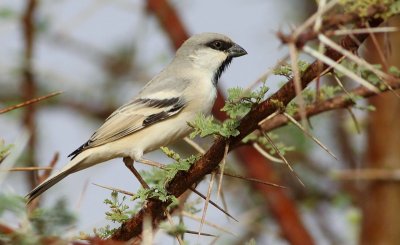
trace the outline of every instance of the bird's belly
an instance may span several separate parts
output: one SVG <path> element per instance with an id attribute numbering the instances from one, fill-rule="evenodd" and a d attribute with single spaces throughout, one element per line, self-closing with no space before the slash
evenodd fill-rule
<path id="1" fill-rule="evenodd" d="M 134 159 L 138 159 L 142 157 L 143 154 L 157 149 L 162 146 L 166 146 L 173 142 L 186 136 L 190 133 L 191 129 L 186 123 L 193 120 L 190 113 L 183 112 L 177 116 L 168 119 L 145 128 L 114 142 L 107 144 L 107 145 L 110 150 L 109 152 L 113 154 L 113 158 L 118 157 L 130 157 Z"/>
<path id="2" fill-rule="evenodd" d="M 167 146 L 175 141 L 183 138 L 190 133 L 191 129 L 187 124 L 187 122 L 182 120 L 183 119 L 175 120 L 172 118 L 170 122 L 166 121 L 164 125 L 159 124 L 154 126 L 154 130 L 149 129 L 146 135 L 149 139 L 153 139 L 145 142 L 146 147 L 144 147 L 144 153 L 150 152 L 157 149 L 162 146 Z"/>

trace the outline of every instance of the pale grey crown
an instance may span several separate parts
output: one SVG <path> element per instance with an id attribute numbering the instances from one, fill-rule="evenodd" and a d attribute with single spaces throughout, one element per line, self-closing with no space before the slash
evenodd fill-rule
<path id="1" fill-rule="evenodd" d="M 176 56 L 182 57 L 186 57 L 198 50 L 198 49 L 207 48 L 207 46 L 206 45 L 213 41 L 218 40 L 225 41 L 223 42 L 230 43 L 234 43 L 230 38 L 222 34 L 216 33 L 199 33 L 201 34 L 196 34 L 187 39 L 177 51 Z"/>

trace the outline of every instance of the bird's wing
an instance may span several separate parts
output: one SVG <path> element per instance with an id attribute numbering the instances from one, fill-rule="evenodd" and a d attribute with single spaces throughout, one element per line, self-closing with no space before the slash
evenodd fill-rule
<path id="1" fill-rule="evenodd" d="M 129 103 L 122 106 L 108 117 L 105 122 L 91 137 L 88 141 L 68 156 L 74 157 L 86 149 L 109 143 L 122 138 L 148 126 L 157 123 L 177 114 L 185 107 L 186 102 L 180 96 L 175 96 L 164 99 L 138 98 Z"/>

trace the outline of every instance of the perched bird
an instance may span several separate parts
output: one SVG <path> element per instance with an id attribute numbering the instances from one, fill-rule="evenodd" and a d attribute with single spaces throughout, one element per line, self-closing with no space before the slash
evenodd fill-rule
<path id="1" fill-rule="evenodd" d="M 165 146 L 178 139 L 185 137 L 191 130 L 187 123 L 194 120 L 197 113 L 210 113 L 216 97 L 216 85 L 221 75 L 234 58 L 248 54 L 245 50 L 225 35 L 214 33 L 203 33 L 192 36 L 184 42 L 169 65 L 144 86 L 137 96 L 133 100 L 119 108 L 109 116 L 101 127 L 91 136 L 89 140 L 69 155 L 71 161 L 58 173 L 54 174 L 34 189 L 26 196 L 28 203 L 70 174 L 87 168 L 99 163 L 115 158 L 129 158 L 133 161 L 140 161 L 144 153 L 152 151 L 160 147 Z"/>

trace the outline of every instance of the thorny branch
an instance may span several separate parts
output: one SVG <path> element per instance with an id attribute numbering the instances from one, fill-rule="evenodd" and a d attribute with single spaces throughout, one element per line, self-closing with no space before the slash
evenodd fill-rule
<path id="1" fill-rule="evenodd" d="M 271 188 L 260 187 L 259 185 L 255 185 L 256 189 L 260 191 L 266 203 L 266 207 L 271 210 L 281 228 L 282 234 L 291 244 L 295 245 L 307 243 L 311 245 L 314 244 L 311 236 L 303 224 L 300 218 L 295 205 L 293 201 L 287 193 L 278 189 L 271 195 L 269 191 Z M 147 9 L 157 16 L 158 21 L 166 33 L 176 49 L 190 36 L 178 14 L 169 1 L 165 0 L 147 0 Z M 243 165 L 245 169 L 249 170 L 257 168 L 261 165 L 264 166 L 269 166 L 269 161 L 262 156 L 251 147 L 246 148 L 242 147 L 237 157 L 242 160 L 238 162 Z M 212 114 L 218 119 L 222 121 L 226 119 L 227 115 L 221 110 L 226 102 L 223 93 L 218 88 L 216 101 L 212 110 Z M 274 175 L 275 170 L 269 167 L 268 171 L 248 171 L 249 177 L 253 179 L 261 179 L 271 181 L 270 176 Z M 258 157 L 257 161 L 253 161 L 254 157 Z M 274 179 L 275 183 L 279 180 Z"/>
<path id="2" fill-rule="evenodd" d="M 20 103 L 16 105 L 12 106 L 2 109 L 0 109 L 0 114 L 3 114 L 16 109 L 27 106 L 31 104 L 36 103 L 40 101 L 45 100 L 51 97 L 61 94 L 63 92 L 57 91 L 59 92 L 54 92 L 47 95 L 36 98 Z"/>
<path id="3" fill-rule="evenodd" d="M 347 94 L 342 94 L 344 95 L 339 95 L 335 97 L 324 101 L 320 103 L 313 104 L 306 107 L 306 115 L 308 118 L 326 112 L 342 108 L 347 108 L 353 106 L 354 102 L 349 98 Z M 263 131 L 270 131 L 277 128 L 285 125 L 290 122 L 288 118 L 283 115 L 277 115 L 260 126 Z M 365 98 L 368 98 L 372 96 L 376 95 L 376 93 L 364 87 L 359 87 L 350 91 L 353 95 L 358 96 Z M 392 82 L 391 85 L 393 89 L 400 89 L 400 83 L 396 83 Z M 297 120 L 300 120 L 300 116 L 297 112 L 293 117 Z M 390 88 L 385 88 L 387 89 L 380 91 L 383 92 L 388 92 Z"/>
<path id="4" fill-rule="evenodd" d="M 238 128 L 240 133 L 237 137 L 226 138 L 218 137 L 212 146 L 187 172 L 181 171 L 173 178 L 166 188 L 169 193 L 178 197 L 191 186 L 201 180 L 207 174 L 211 173 L 218 165 L 223 158 L 224 154 L 225 145 L 229 144 L 231 150 L 236 145 L 247 135 L 258 128 L 258 122 L 280 109 L 280 106 L 286 106 L 296 95 L 293 78 L 277 91 L 277 92 L 261 103 L 256 106 L 242 119 Z M 133 217 L 122 225 L 113 235 L 111 239 L 122 240 L 128 240 L 141 234 L 144 217 L 152 217 L 152 222 L 155 227 L 160 221 L 166 219 L 163 211 L 169 204 L 151 198 L 142 209 Z M 302 88 L 304 88 L 318 76 L 321 70 L 319 62 L 315 61 L 306 70 L 301 77 Z M 347 36 L 340 42 L 342 47 L 348 50 L 357 50 L 359 46 L 368 36 L 368 34 L 359 34 L 352 37 Z M 340 60 L 343 56 L 333 49 L 327 48 L 325 52 L 326 56 L 335 61 Z M 383 21 L 379 19 L 373 19 L 368 23 L 372 27 L 376 27 Z M 323 65 L 323 70 L 330 69 L 327 65 Z M 278 100 L 281 105 L 277 105 Z"/>

